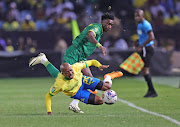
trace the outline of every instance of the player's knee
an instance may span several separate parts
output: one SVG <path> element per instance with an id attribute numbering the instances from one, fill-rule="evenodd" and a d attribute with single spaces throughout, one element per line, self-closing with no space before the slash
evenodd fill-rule
<path id="1" fill-rule="evenodd" d="M 102 89 L 100 90 L 104 90 L 103 91 L 111 89 L 112 84 L 108 83 L 103 83 Z"/>
<path id="2" fill-rule="evenodd" d="M 107 83 L 106 86 L 107 91 L 109 89 L 111 89 L 112 85 L 111 83 Z"/>

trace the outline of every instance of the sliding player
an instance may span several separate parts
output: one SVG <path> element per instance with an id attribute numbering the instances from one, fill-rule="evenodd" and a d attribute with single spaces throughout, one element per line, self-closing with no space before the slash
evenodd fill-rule
<path id="1" fill-rule="evenodd" d="M 104 69 L 109 67 L 109 65 L 103 65 L 96 60 L 90 60 L 73 64 L 73 65 L 68 64 L 70 63 L 63 63 L 60 67 L 61 72 L 50 63 L 46 57 L 44 53 L 40 53 L 39 56 L 36 57 L 31 60 L 29 64 L 31 66 L 42 63 L 47 69 L 51 75 L 55 78 L 55 82 L 53 86 L 49 89 L 51 90 L 46 94 L 45 99 L 46 106 L 48 115 L 52 115 L 51 104 L 51 97 L 62 91 L 65 95 L 69 96 L 72 98 L 77 99 L 83 102 L 83 103 L 95 105 L 99 105 L 103 104 L 102 98 L 88 91 L 87 89 L 90 89 L 94 91 L 96 89 L 105 91 L 106 90 L 110 89 L 112 85 L 112 79 L 123 76 L 122 75 L 120 71 L 118 75 L 114 73 L 107 74 L 106 73 L 104 82 L 103 82 L 96 78 L 92 77 L 84 76 L 81 72 L 81 70 L 90 66 L 94 66 L 98 67 L 101 71 Z"/>

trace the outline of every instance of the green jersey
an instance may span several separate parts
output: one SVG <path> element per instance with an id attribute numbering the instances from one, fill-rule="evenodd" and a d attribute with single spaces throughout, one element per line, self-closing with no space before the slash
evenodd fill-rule
<path id="1" fill-rule="evenodd" d="M 99 42 L 100 39 L 103 33 L 103 31 L 101 23 L 97 24 L 98 23 L 94 23 L 92 24 L 91 24 L 84 29 L 80 34 L 80 35 L 75 38 L 72 43 L 79 49 L 84 52 L 86 58 L 92 54 L 96 48 L 96 45 L 88 41 L 87 36 L 86 38 L 88 31 L 92 31 L 95 35 L 95 39 Z"/>
<path id="2" fill-rule="evenodd" d="M 87 36 L 86 38 L 88 31 L 92 31 L 95 35 L 95 39 L 99 42 L 100 39 L 103 33 L 103 29 L 101 23 L 97 24 L 98 23 L 94 23 L 92 24 L 91 24 L 84 29 L 80 34 L 80 35 L 76 37 L 73 41 L 71 46 L 67 48 L 67 49 L 64 56 L 64 62 L 66 62 L 70 64 L 73 64 L 77 62 L 83 61 L 87 60 L 85 59 L 92 54 L 96 48 L 96 45 L 88 41 Z"/>

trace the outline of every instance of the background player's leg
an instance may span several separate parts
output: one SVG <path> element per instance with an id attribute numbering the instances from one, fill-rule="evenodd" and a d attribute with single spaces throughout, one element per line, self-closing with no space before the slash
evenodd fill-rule
<path id="1" fill-rule="evenodd" d="M 93 76 L 89 67 L 82 69 L 83 75 L 91 77 L 93 77 Z"/>
<path id="2" fill-rule="evenodd" d="M 110 88 L 112 85 L 112 79 L 120 77 L 124 76 L 122 75 L 124 74 L 120 71 L 115 71 L 117 72 L 112 72 L 104 75 L 104 81 L 102 82 L 109 83 L 111 85 Z"/>
<path id="3" fill-rule="evenodd" d="M 148 67 L 144 67 L 142 71 L 143 73 L 143 75 L 147 83 L 148 87 L 148 91 L 146 95 L 143 97 L 156 97 L 157 95 L 157 94 L 153 86 L 152 80 L 151 76 L 149 72 L 149 68 Z"/>

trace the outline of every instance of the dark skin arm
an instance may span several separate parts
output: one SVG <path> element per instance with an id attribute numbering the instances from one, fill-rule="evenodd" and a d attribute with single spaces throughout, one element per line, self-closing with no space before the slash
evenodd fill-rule
<path id="1" fill-rule="evenodd" d="M 89 42 L 93 43 L 95 46 L 98 42 L 99 43 L 95 38 L 95 34 L 91 31 L 89 31 L 86 36 Z M 106 48 L 104 46 L 100 46 L 99 48 L 102 52 L 105 57 L 106 54 Z"/>
<path id="2" fill-rule="evenodd" d="M 146 43 L 147 45 L 150 41 L 154 40 L 154 35 L 153 31 L 149 31 L 148 34 L 148 39 L 144 42 L 142 46 L 138 46 L 136 49 L 137 53 L 138 52 L 142 51 L 142 48 L 146 46 Z"/>

